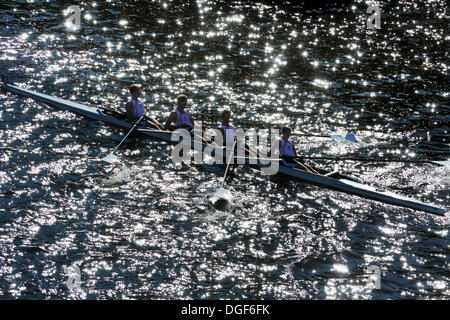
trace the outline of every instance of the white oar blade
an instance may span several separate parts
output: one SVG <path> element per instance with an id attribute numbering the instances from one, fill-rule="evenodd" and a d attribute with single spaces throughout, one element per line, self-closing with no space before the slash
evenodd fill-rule
<path id="1" fill-rule="evenodd" d="M 102 161 L 112 164 L 113 164 L 119 161 L 117 156 L 115 156 L 115 155 L 111 153 L 109 154 L 103 158 L 102 157 Z"/>
<path id="2" fill-rule="evenodd" d="M 350 133 L 349 133 L 344 137 L 341 135 L 330 135 L 330 138 L 338 142 L 347 143 L 357 143 L 358 141 L 358 140 L 354 134 Z"/>
<path id="3" fill-rule="evenodd" d="M 350 142 L 354 143 L 358 142 L 357 138 L 356 137 L 353 133 L 349 133 L 345 136 L 345 140 L 348 142 Z"/>
<path id="4" fill-rule="evenodd" d="M 222 187 L 221 187 L 215 192 L 214 196 L 220 199 L 222 199 L 226 200 L 232 203 L 233 197 L 230 191 Z"/>
<path id="5" fill-rule="evenodd" d="M 450 166 L 450 159 L 443 161 L 431 161 L 434 163 L 444 166 Z"/>
<path id="6" fill-rule="evenodd" d="M 330 138 L 338 142 L 343 142 L 346 140 L 340 135 L 330 135 Z"/>

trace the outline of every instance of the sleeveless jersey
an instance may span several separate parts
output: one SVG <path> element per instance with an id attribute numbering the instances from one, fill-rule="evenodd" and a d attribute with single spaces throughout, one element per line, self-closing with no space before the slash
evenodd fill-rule
<path id="1" fill-rule="evenodd" d="M 223 124 L 222 123 L 221 127 L 224 131 L 225 135 L 224 139 L 224 144 L 227 144 L 228 142 L 232 142 L 235 140 L 236 136 L 236 129 L 234 126 L 230 125 L 231 126 L 226 126 Z"/>
<path id="2" fill-rule="evenodd" d="M 139 100 L 130 99 L 130 101 L 133 105 L 131 112 L 133 116 L 135 119 L 139 119 L 145 112 L 144 106 L 143 102 L 138 99 Z"/>
<path id="3" fill-rule="evenodd" d="M 290 157 L 294 157 L 293 147 L 293 143 L 291 141 L 287 141 L 287 142 L 283 139 L 281 137 L 280 142 L 281 140 L 280 155 L 281 159 L 284 156 Z M 295 168 L 295 163 L 288 162 L 284 160 L 282 160 L 282 164 L 285 166 L 293 168 L 294 166 Z"/>
<path id="4" fill-rule="evenodd" d="M 191 127 L 190 117 L 189 116 L 189 112 L 186 110 L 182 113 L 182 115 L 178 109 L 175 109 L 177 116 L 177 120 L 176 125 L 177 127 L 181 127 L 182 125 L 186 125 L 189 127 Z"/>

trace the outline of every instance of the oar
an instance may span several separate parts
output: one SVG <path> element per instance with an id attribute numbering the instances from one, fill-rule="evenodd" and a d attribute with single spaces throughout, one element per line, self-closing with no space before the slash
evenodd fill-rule
<path id="1" fill-rule="evenodd" d="M 296 160 L 294 157 L 293 161 L 298 165 L 296 166 L 302 167 L 306 169 L 306 171 L 317 174 L 318 174 L 320 173 L 315 170 L 315 169 L 310 166 L 299 161 L 298 162 L 298 157 Z"/>
<path id="2" fill-rule="evenodd" d="M 347 133 L 344 137 L 340 135 L 331 135 L 328 137 L 336 141 L 346 143 L 357 143 L 358 141 L 356 137 L 353 133 Z"/>
<path id="3" fill-rule="evenodd" d="M 217 191 L 216 191 L 214 195 L 215 197 L 227 200 L 231 200 L 232 196 L 230 191 L 224 188 L 224 186 L 226 179 L 229 167 L 231 163 L 231 159 L 234 155 L 234 151 L 236 143 L 236 139 L 233 144 L 232 150 L 229 157 L 224 175 L 222 179 L 221 184 Z"/>
<path id="4" fill-rule="evenodd" d="M 341 135 L 334 134 L 330 135 L 324 135 L 312 134 L 302 133 L 296 134 L 298 133 L 294 133 L 291 135 L 296 136 L 311 137 L 331 139 L 338 142 L 349 143 L 357 143 L 358 141 L 357 137 L 352 133 L 347 133 L 345 136 Z"/>
<path id="5" fill-rule="evenodd" d="M 116 155 L 113 155 L 125 140 L 138 125 L 145 115 L 142 115 L 133 125 L 131 129 L 119 144 L 112 152 L 100 160 L 113 164 L 112 163 L 119 161 Z"/>
<path id="6" fill-rule="evenodd" d="M 396 159 L 374 158 L 354 158 L 350 157 L 328 156 L 305 156 L 299 157 L 294 159 L 303 159 L 322 160 L 345 161 L 353 161 L 376 162 L 399 162 L 410 163 L 431 164 L 441 166 L 450 166 L 450 160 L 440 161 L 423 160 L 403 159 Z M 268 158 L 246 157 L 241 157 L 237 156 L 236 159 L 244 159 L 258 161 L 280 161 L 283 159 L 275 158 L 277 159 Z"/>
<path id="7" fill-rule="evenodd" d="M 306 133 L 294 133 L 291 135 L 296 136 L 312 137 L 321 138 L 326 138 L 331 139 L 338 142 L 349 143 L 357 143 L 358 141 L 357 137 L 352 133 L 347 133 L 345 136 L 341 135 L 334 134 L 328 135 L 312 134 Z M 196 112 L 195 115 L 202 116 L 204 116 L 212 118 L 220 118 L 220 115 L 214 115 L 198 112 Z M 235 120 L 233 121 L 237 123 L 255 125 L 255 123 L 250 121 L 233 119 Z M 266 126 L 266 124 L 262 123 L 256 123 L 257 125 L 261 125 Z"/>
<path id="8" fill-rule="evenodd" d="M 155 126 L 157 130 L 164 131 L 168 131 L 164 126 L 155 119 L 151 118 L 146 116 L 145 119 L 147 121 L 151 124 Z"/>
<path id="9" fill-rule="evenodd" d="M 345 136 L 341 135 L 334 134 L 330 135 L 326 135 L 312 134 L 302 133 L 296 134 L 298 133 L 294 133 L 291 135 L 296 136 L 309 137 L 324 138 L 331 139 L 338 142 L 349 143 L 357 143 L 358 141 L 357 137 L 352 133 L 347 133 Z"/>
<path id="10" fill-rule="evenodd" d="M 323 156 L 306 156 L 301 158 L 306 159 L 326 160 L 343 161 L 353 161 L 376 162 L 396 162 L 413 163 L 432 164 L 442 166 L 450 166 L 450 160 L 442 161 L 421 160 L 405 159 L 397 159 L 375 158 L 367 158 L 355 157 Z"/>

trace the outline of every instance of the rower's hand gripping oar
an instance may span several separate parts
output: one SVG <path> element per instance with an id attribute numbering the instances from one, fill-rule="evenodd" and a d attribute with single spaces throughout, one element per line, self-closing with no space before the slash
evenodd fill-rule
<path id="1" fill-rule="evenodd" d="M 232 196 L 230 191 L 224 188 L 224 186 L 226 179 L 229 167 L 231 163 L 231 160 L 234 155 L 234 152 L 236 144 L 236 140 L 235 140 L 229 157 L 224 175 L 222 179 L 221 184 L 217 191 L 216 191 L 214 195 L 215 197 L 227 200 L 232 200 Z"/>
<path id="2" fill-rule="evenodd" d="M 113 155 L 125 140 L 138 125 L 145 115 L 142 115 L 133 125 L 129 132 L 127 134 L 122 140 L 116 148 L 109 154 L 100 160 L 107 162 L 111 164 L 118 161 L 118 159 L 116 155 Z"/>

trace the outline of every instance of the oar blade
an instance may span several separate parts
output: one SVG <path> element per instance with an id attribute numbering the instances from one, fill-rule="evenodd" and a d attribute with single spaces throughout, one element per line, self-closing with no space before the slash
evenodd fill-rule
<path id="1" fill-rule="evenodd" d="M 335 141 L 340 142 L 344 142 L 345 140 L 342 135 L 330 135 L 331 136 L 329 137 Z"/>
<path id="2" fill-rule="evenodd" d="M 232 193 L 228 190 L 222 187 L 221 187 L 215 192 L 214 196 L 217 198 L 225 200 L 229 202 L 232 202 L 233 198 Z"/>
<path id="3" fill-rule="evenodd" d="M 338 142 L 347 143 L 356 143 L 359 141 L 353 133 L 347 133 L 345 137 L 341 135 L 330 135 L 330 138 Z"/>
<path id="4" fill-rule="evenodd" d="M 101 160 L 108 163 L 113 164 L 118 162 L 119 160 L 117 156 L 112 153 L 109 154 L 103 158 Z"/>
<path id="5" fill-rule="evenodd" d="M 353 133 L 347 133 L 347 136 L 346 134 L 345 139 L 347 142 L 354 143 L 358 142 L 357 138 L 356 137 Z"/>
<path id="6" fill-rule="evenodd" d="M 450 159 L 443 161 L 430 161 L 433 163 L 443 166 L 450 166 Z"/>

